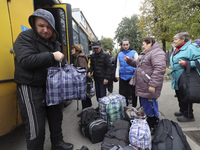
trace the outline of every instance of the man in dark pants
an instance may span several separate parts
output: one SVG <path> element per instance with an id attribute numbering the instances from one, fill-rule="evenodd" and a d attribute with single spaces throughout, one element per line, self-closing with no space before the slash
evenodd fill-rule
<path id="1" fill-rule="evenodd" d="M 17 84 L 17 99 L 18 99 L 21 116 L 26 130 L 26 134 L 27 150 L 43 150 L 44 143 L 45 137 L 45 122 L 47 118 L 49 125 L 50 135 L 52 147 L 52 150 L 73 150 L 73 145 L 69 143 L 66 143 L 63 141 L 62 128 L 61 128 L 63 116 L 61 108 L 59 105 L 47 106 L 45 99 L 46 91 L 47 68 L 53 66 L 57 64 L 57 62 L 61 62 L 64 56 L 61 52 L 60 44 L 57 39 L 58 39 L 58 34 L 55 28 L 55 21 L 53 16 L 50 12 L 43 9 L 37 9 L 29 18 L 29 23 L 32 28 L 23 32 L 19 34 L 14 44 L 14 49 L 16 54 L 15 59 L 15 81 Z"/>
<path id="2" fill-rule="evenodd" d="M 132 106 L 135 107 L 137 106 L 137 98 L 135 95 L 135 86 L 129 85 L 129 82 L 132 76 L 134 75 L 136 68 L 133 67 L 128 65 L 124 59 L 124 56 L 128 56 L 132 58 L 137 59 L 138 57 L 138 55 L 136 51 L 130 49 L 130 44 L 129 39 L 126 39 L 126 38 L 122 40 L 122 49 L 119 53 L 117 57 L 117 62 L 116 67 L 115 76 L 119 82 L 119 94 L 123 95 L 126 99 L 127 105 L 129 105 L 129 101 L 128 100 L 131 95 L 132 101 Z"/>
<path id="3" fill-rule="evenodd" d="M 107 87 L 108 91 L 109 94 L 113 92 L 113 82 L 114 78 L 115 74 L 114 76 L 115 70 L 115 59 L 112 55 L 111 52 L 112 51 L 108 49 L 105 51 L 109 54 L 111 65 L 112 66 L 110 76 L 111 74 L 111 79 L 109 79 Z"/>
<path id="4" fill-rule="evenodd" d="M 92 71 L 93 73 L 95 83 L 96 97 L 98 102 L 99 97 L 100 98 L 106 96 L 106 89 L 108 81 L 111 77 L 110 78 L 111 67 L 110 58 L 108 53 L 102 50 L 102 46 L 100 41 L 93 41 L 92 48 L 94 52 L 95 53 L 91 55 L 91 62 L 90 67 L 88 71 L 88 77 L 92 77 L 91 76 Z"/>

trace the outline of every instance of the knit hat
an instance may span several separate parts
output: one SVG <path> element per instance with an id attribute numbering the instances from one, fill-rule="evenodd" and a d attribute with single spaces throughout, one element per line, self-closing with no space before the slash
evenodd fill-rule
<path id="1" fill-rule="evenodd" d="M 196 44 L 200 45 L 200 39 L 197 39 L 195 40 Z"/>

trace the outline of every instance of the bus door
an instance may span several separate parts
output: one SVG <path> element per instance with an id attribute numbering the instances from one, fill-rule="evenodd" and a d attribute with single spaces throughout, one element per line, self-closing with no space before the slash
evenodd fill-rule
<path id="1" fill-rule="evenodd" d="M 71 6 L 70 4 L 56 4 L 52 6 L 48 6 L 44 8 L 52 13 L 55 19 L 56 29 L 59 34 L 59 41 L 62 45 L 62 51 L 65 56 L 67 59 L 69 63 L 70 63 L 72 59 L 71 56 L 71 49 L 73 41 L 72 23 Z"/>
<path id="2" fill-rule="evenodd" d="M 0 41 L 0 96 L 0 136 L 4 135 L 10 132 L 17 126 L 22 123 L 20 118 L 16 92 L 16 85 L 14 82 L 14 56 L 13 43 L 20 32 L 28 27 L 29 27 L 28 22 L 28 16 L 33 13 L 33 4 L 32 0 L 18 0 L 16 1 L 12 0 L 10 1 L 6 0 L 1 0 L 0 5 L 0 12 L 1 16 L 0 25 L 0 34 L 1 32 Z"/>

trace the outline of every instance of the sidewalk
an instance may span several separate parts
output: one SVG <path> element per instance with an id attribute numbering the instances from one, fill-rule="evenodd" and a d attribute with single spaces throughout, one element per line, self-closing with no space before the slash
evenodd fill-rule
<path id="1" fill-rule="evenodd" d="M 199 104 L 194 104 L 194 110 L 195 122 L 185 123 L 181 123 L 177 121 L 175 115 L 174 117 L 174 112 L 178 110 L 178 105 L 177 100 L 174 96 L 174 92 L 171 88 L 171 84 L 170 80 L 168 81 L 164 81 L 161 97 L 158 99 L 160 114 L 160 119 L 166 118 L 170 120 L 172 120 L 176 122 L 180 125 L 184 132 L 189 131 L 194 131 L 195 134 L 199 135 L 198 137 L 200 137 L 200 114 Z M 64 139 L 66 142 L 70 142 L 74 144 L 74 150 L 80 149 L 83 145 L 87 146 L 90 150 L 101 150 L 101 142 L 96 144 L 92 144 L 89 139 L 85 138 L 81 133 L 79 129 L 78 122 L 80 119 L 77 115 L 81 110 L 81 102 L 79 102 L 79 110 L 77 110 L 77 101 L 72 101 L 72 102 L 68 107 L 64 108 L 63 113 L 63 131 Z M 26 146 L 24 128 L 23 126 L 14 131 L 14 132 L 3 137 L 0 137 L 0 150 L 26 150 Z M 44 150 L 49 150 L 51 149 L 51 145 L 50 141 L 49 136 L 48 126 L 46 126 L 46 137 L 44 146 Z M 200 146 L 196 143 L 192 139 L 187 136 L 187 139 L 192 149 L 193 150 L 200 150 Z M 98 105 L 95 97 L 92 98 L 93 106 L 95 109 Z M 114 93 L 118 93 L 118 82 L 114 84 Z"/>
<path id="2" fill-rule="evenodd" d="M 169 79 L 168 81 L 164 81 L 163 87 L 160 98 L 158 99 L 160 115 L 160 119 L 168 119 L 178 123 L 180 127 L 181 127 L 184 133 L 190 131 L 195 131 L 196 136 L 196 140 L 199 141 L 198 139 L 200 139 L 200 113 L 199 104 L 194 104 L 193 107 L 194 112 L 195 120 L 194 122 L 188 122 L 186 123 L 178 122 L 175 116 L 174 117 L 174 112 L 178 111 L 178 102 L 176 97 L 174 97 L 175 93 L 174 90 L 171 89 L 171 82 Z M 200 150 L 200 143 L 195 142 L 195 138 L 193 139 L 186 135 L 188 141 L 190 145 L 192 150 Z"/>

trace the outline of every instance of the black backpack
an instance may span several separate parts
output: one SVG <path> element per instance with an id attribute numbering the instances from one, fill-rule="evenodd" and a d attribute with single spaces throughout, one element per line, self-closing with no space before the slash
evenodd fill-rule
<path id="1" fill-rule="evenodd" d="M 164 119 L 160 121 L 154 135 L 154 138 L 152 142 L 152 150 L 191 150 L 191 149 L 181 128 L 177 123 L 167 119 Z"/>

